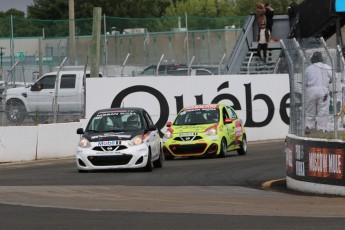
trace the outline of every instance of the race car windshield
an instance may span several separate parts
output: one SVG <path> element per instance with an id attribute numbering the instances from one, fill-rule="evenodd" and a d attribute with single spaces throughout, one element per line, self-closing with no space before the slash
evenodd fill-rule
<path id="1" fill-rule="evenodd" d="M 143 129 L 144 126 L 140 115 L 131 111 L 113 111 L 105 113 L 100 113 L 92 117 L 87 127 L 86 131 L 103 132 L 115 132 L 134 131 Z"/>
<path id="2" fill-rule="evenodd" d="M 186 110 L 180 112 L 175 120 L 174 125 L 185 125 L 206 124 L 210 124 L 219 122 L 219 110 L 218 108 L 216 109 L 206 109 Z"/>

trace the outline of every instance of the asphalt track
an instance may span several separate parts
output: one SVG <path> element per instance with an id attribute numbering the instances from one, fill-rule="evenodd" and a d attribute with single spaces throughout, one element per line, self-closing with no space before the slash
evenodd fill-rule
<path id="1" fill-rule="evenodd" d="M 193 159 L 183 158 L 164 162 L 164 167 L 148 173 L 137 170 L 121 170 L 78 174 L 73 158 L 18 163 L 0 164 L 0 229 L 176 229 L 318 229 L 345 229 L 345 197 L 318 196 L 290 191 L 285 187 L 285 157 L 283 152 L 284 144 L 283 140 L 263 143 L 249 143 L 249 150 L 247 156 L 239 156 L 234 152 L 230 152 L 226 158 L 202 159 Z"/>

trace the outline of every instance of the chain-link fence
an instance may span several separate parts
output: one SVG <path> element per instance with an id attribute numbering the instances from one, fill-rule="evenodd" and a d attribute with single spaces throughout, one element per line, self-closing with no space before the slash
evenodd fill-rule
<path id="1" fill-rule="evenodd" d="M 246 17 L 210 18 L 189 16 L 185 15 L 180 17 L 144 18 L 123 18 L 103 16 L 101 24 L 100 59 L 100 72 L 107 76 L 132 76 L 139 73 L 148 66 L 158 64 L 161 60 L 161 64 L 190 64 L 193 59 L 193 66 L 209 66 L 211 70 L 216 70 L 213 74 L 219 74 L 222 66 L 231 52 L 235 44 Z M 65 57 L 69 57 L 64 65 L 74 69 L 83 70 L 90 57 L 94 56 L 92 47 L 93 43 L 92 33 L 93 19 L 59 20 L 43 20 L 24 18 L 6 17 L 0 19 L 0 95 L 4 92 L 5 88 L 19 88 L 31 84 L 44 74 L 56 70 Z M 22 101 L 13 99 L 6 104 L 5 103 L 10 96 L 6 93 L 0 97 L 0 119 L 1 125 L 27 125 L 65 121 L 72 121 L 82 117 L 78 111 L 67 112 L 60 100 L 78 100 L 59 95 L 59 107 L 54 109 L 54 97 L 48 97 L 50 103 L 42 101 L 43 96 L 37 99 L 41 105 L 34 108 L 27 108 Z M 69 28 L 71 22 L 75 24 L 75 38 L 73 47 L 69 35 Z M 79 98 L 80 102 L 77 107 L 84 107 L 83 101 Z M 56 109 L 59 114 L 54 116 Z"/>
<path id="2" fill-rule="evenodd" d="M 106 75 L 114 76 L 123 75 L 132 75 L 132 71 L 137 72 L 152 64 L 157 64 L 164 57 L 162 61 L 166 64 L 188 64 L 193 59 L 193 65 L 207 65 L 220 66 L 225 57 L 229 56 L 237 40 L 246 17 L 211 18 L 201 17 L 170 17 L 138 19 L 109 17 L 103 16 L 104 21 L 101 25 L 101 39 L 99 44 L 101 52 L 100 59 L 101 71 Z M 23 18 L 6 17 L 0 19 L 0 41 L 1 73 L 5 76 L 8 70 L 18 61 L 20 61 L 13 74 L 17 79 L 29 81 L 33 72 L 38 72 L 42 74 L 57 67 L 65 56 L 70 57 L 65 65 L 76 66 L 82 66 L 86 63 L 86 59 L 93 56 L 92 19 L 74 19 L 75 29 L 75 37 L 72 41 L 69 37 L 68 31 L 71 20 L 42 20 Z M 133 67 L 126 69 L 125 74 L 122 68 L 124 65 Z"/>
<path id="3" fill-rule="evenodd" d="M 342 97 L 342 85 L 341 78 L 344 66 L 341 58 L 342 54 L 337 47 L 329 47 L 322 38 L 309 38 L 300 40 L 292 39 L 284 39 L 280 41 L 284 52 L 284 62 L 288 64 L 289 69 L 290 87 L 290 128 L 289 133 L 301 136 L 310 136 L 327 133 L 333 133 L 332 138 L 338 138 L 338 131 L 343 129 L 343 116 L 341 112 L 343 104 Z"/>
<path id="4" fill-rule="evenodd" d="M 141 28 L 149 32 L 164 32 L 188 29 L 189 30 L 211 30 L 223 29 L 226 27 L 237 28 L 241 28 L 247 16 L 238 16 L 219 18 L 214 18 L 183 15 L 185 16 L 175 16 L 155 18 L 122 18 L 118 17 L 102 16 L 102 25 L 101 32 L 118 33 L 122 34 L 130 32 L 131 29 L 136 28 L 136 29 Z M 34 37 L 57 38 L 69 36 L 69 24 L 74 21 L 70 20 L 45 20 L 25 18 L 8 17 L 0 18 L 0 25 L 1 37 Z M 75 36 L 88 36 L 92 35 L 92 30 L 93 18 L 87 18 L 83 19 L 74 19 L 75 31 Z"/>

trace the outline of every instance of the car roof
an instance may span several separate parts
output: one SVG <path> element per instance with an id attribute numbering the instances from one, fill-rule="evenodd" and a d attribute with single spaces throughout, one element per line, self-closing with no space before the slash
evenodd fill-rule
<path id="1" fill-rule="evenodd" d="M 131 110 L 139 112 L 141 112 L 146 111 L 142 108 L 136 107 L 117 107 L 115 108 L 111 108 L 101 109 L 96 111 L 95 114 L 98 113 L 110 112 L 114 111 L 123 110 Z"/>
<path id="2" fill-rule="evenodd" d="M 223 104 L 203 104 L 201 105 L 195 105 L 184 107 L 183 110 L 189 110 L 204 109 L 215 109 L 223 106 Z"/>

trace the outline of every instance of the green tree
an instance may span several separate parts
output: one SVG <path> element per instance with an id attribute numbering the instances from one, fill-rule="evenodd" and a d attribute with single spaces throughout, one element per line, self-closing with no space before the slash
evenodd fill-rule
<path id="1" fill-rule="evenodd" d="M 74 0 L 75 18 L 92 18 L 93 14 L 93 7 L 102 7 L 102 14 L 105 14 L 106 16 L 125 17 L 136 18 L 159 17 L 161 16 L 161 12 L 168 4 L 168 0 L 161 0 L 157 1 L 147 0 L 118 0 L 114 1 L 104 0 Z M 35 0 L 31 6 L 28 6 L 28 18 L 47 19 L 68 19 L 68 0 Z"/>
<path id="2" fill-rule="evenodd" d="M 23 18 L 25 17 L 25 13 L 22 11 L 20 11 L 16 9 L 12 8 L 13 9 L 10 9 L 4 12 L 2 11 L 0 11 L 0 17 L 6 17 L 11 15 L 15 17 Z"/>
<path id="3" fill-rule="evenodd" d="M 182 16 L 186 13 L 189 15 L 198 16 L 217 17 L 217 5 L 215 0 L 184 0 L 186 1 L 181 1 L 173 2 L 175 1 L 170 1 L 170 5 L 166 8 L 165 13 L 166 16 Z"/>
<path id="4" fill-rule="evenodd" d="M 288 6 L 291 0 L 271 0 L 267 1 L 249 0 L 240 0 L 239 2 L 238 0 L 236 5 L 233 9 L 232 14 L 236 15 L 241 16 L 252 14 L 255 14 L 255 6 L 257 2 L 268 2 L 270 3 L 272 8 L 273 8 L 276 15 L 282 15 L 287 14 L 287 12 Z M 297 0 L 297 3 L 301 3 L 303 1 L 301 0 Z"/>

